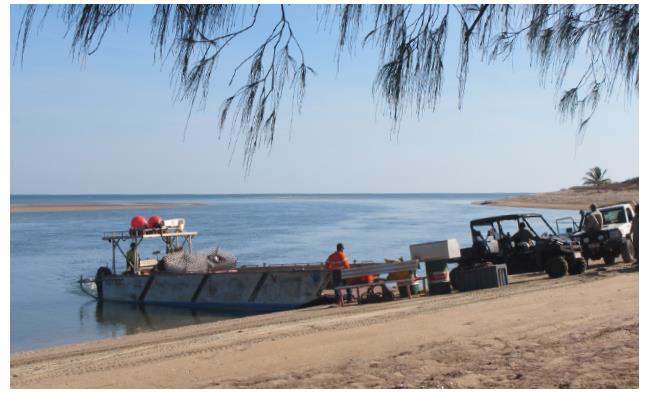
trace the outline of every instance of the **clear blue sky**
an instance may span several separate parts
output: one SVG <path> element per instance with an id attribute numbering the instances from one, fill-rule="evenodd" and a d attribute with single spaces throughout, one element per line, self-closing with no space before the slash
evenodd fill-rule
<path id="1" fill-rule="evenodd" d="M 463 110 L 457 110 L 456 47 L 457 29 L 450 33 L 444 90 L 438 110 L 416 119 L 407 115 L 397 138 L 390 133 L 390 123 L 370 91 L 378 64 L 378 54 L 372 49 L 359 50 L 353 58 L 344 53 L 338 73 L 335 61 L 337 34 L 318 28 L 313 7 L 290 6 L 290 17 L 306 52 L 307 61 L 319 74 L 310 78 L 302 112 L 290 122 L 290 107 L 286 107 L 277 127 L 274 146 L 269 152 L 263 149 L 256 154 L 250 174 L 245 178 L 241 147 L 237 147 L 232 161 L 227 137 L 218 140 L 217 113 L 222 100 L 232 93 L 219 76 L 215 81 L 204 112 L 193 113 L 184 142 L 184 128 L 189 106 L 174 102 L 168 63 L 161 65 L 153 62 L 154 51 L 149 40 L 150 6 L 138 6 L 127 28 L 126 22 L 109 31 L 101 49 L 81 64 L 70 57 L 70 40 L 61 21 L 51 16 L 29 43 L 22 68 L 19 62 L 11 66 L 11 193 L 271 193 L 294 192 L 530 192 L 555 190 L 579 184 L 587 168 L 597 165 L 608 169 L 608 176 L 617 181 L 638 175 L 638 99 L 627 102 L 619 95 L 601 105 L 582 142 L 576 149 L 576 123 L 561 121 L 554 107 L 559 93 L 552 87 L 542 88 L 525 52 L 518 52 L 512 61 L 487 65 L 472 59 Z M 260 36 L 248 36 L 243 45 L 226 52 L 222 65 L 228 70 L 240 60 L 246 45 L 260 41 Z M 23 6 L 11 6 L 11 41 L 13 50 Z"/>

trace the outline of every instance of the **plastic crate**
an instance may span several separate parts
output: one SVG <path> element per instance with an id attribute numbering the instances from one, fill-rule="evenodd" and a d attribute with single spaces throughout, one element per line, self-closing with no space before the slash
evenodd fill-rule
<path id="1" fill-rule="evenodd" d="M 454 286 L 461 291 L 467 291 L 499 287 L 508 285 L 508 274 L 507 267 L 505 264 L 501 264 L 462 270 L 456 272 Z"/>

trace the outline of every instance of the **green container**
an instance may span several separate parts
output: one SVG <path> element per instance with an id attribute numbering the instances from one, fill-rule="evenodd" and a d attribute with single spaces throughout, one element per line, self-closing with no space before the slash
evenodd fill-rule
<path id="1" fill-rule="evenodd" d="M 401 298 L 405 298 L 409 297 L 407 287 L 403 286 L 399 287 L 398 286 L 400 296 Z"/>
<path id="2" fill-rule="evenodd" d="M 417 283 L 413 283 L 411 286 L 411 290 L 412 294 L 417 294 L 421 292 L 420 285 L 418 282 Z"/>

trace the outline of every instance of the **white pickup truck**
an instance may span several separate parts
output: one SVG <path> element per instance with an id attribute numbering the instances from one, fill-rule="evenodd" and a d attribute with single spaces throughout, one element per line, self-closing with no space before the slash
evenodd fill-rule
<path id="1" fill-rule="evenodd" d="M 632 203 L 627 202 L 617 204 L 599 207 L 598 210 L 602 213 L 603 219 L 603 226 L 599 232 L 588 234 L 582 229 L 584 221 L 584 216 L 581 217 L 579 225 L 571 218 L 567 217 L 557 220 L 557 228 L 559 232 L 567 235 L 581 244 L 582 248 L 582 253 L 587 262 L 589 259 L 596 260 L 602 258 L 606 264 L 614 264 L 616 257 L 621 256 L 624 262 L 632 262 L 634 257 L 634 248 L 630 233 L 631 229 L 632 221 L 635 215 Z M 560 231 L 560 226 L 565 229 Z"/>

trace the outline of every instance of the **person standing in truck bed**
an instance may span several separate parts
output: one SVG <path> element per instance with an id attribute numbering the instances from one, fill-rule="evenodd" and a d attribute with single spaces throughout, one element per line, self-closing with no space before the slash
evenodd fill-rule
<path id="1" fill-rule="evenodd" d="M 587 214 L 584 220 L 584 228 L 583 228 L 586 233 L 595 233 L 600 231 L 602 227 L 604 222 L 603 217 L 601 213 L 597 208 L 595 204 L 590 204 L 591 213 Z"/>

